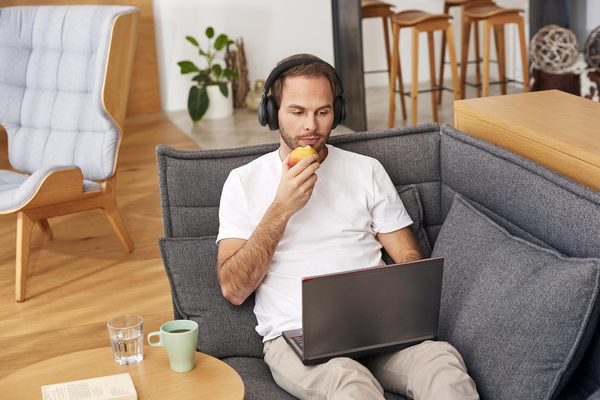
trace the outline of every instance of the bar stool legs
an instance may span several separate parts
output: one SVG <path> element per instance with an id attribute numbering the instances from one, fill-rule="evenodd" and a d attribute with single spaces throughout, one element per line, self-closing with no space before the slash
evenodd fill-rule
<path id="1" fill-rule="evenodd" d="M 498 68 L 501 87 L 501 94 L 506 94 L 506 62 L 504 28 L 505 24 L 514 23 L 518 25 L 523 73 L 524 92 L 530 92 L 528 63 L 524 31 L 524 22 L 520 9 L 504 9 L 489 1 L 483 1 L 466 4 L 463 9 L 463 42 L 461 58 L 461 86 L 463 97 L 465 93 L 466 69 L 466 59 L 468 54 L 470 26 L 474 24 L 476 60 L 479 60 L 478 49 L 478 22 L 483 21 L 483 78 L 480 82 L 479 62 L 477 65 L 477 96 L 489 97 L 490 73 L 490 52 L 492 28 L 494 29 L 494 38 L 497 55 Z"/>
<path id="2" fill-rule="evenodd" d="M 523 72 L 523 76 L 524 92 L 530 92 L 529 62 L 528 61 L 525 34 L 523 17 L 518 22 L 518 26 L 520 42 L 521 53 L 521 57 Z"/>
<path id="3" fill-rule="evenodd" d="M 440 60 L 440 68 L 439 87 L 443 87 L 444 81 L 445 51 L 446 47 L 446 43 L 447 39 L 445 30 L 442 33 L 442 42 Z M 450 6 L 449 4 L 445 2 L 444 7 L 444 14 L 449 14 Z M 442 97 L 443 91 L 439 91 L 438 96 L 438 104 L 442 104 Z"/>
<path id="4" fill-rule="evenodd" d="M 419 32 L 417 28 L 413 26 L 412 31 L 412 65 L 411 70 L 412 74 L 411 89 L 411 125 L 417 125 L 418 97 L 418 65 L 419 43 Z M 434 115 L 434 121 L 438 118 Z"/>
<path id="5" fill-rule="evenodd" d="M 399 61 L 399 48 L 400 28 L 405 27 L 411 27 L 412 41 L 412 56 L 411 103 L 411 124 L 417 124 L 418 106 L 418 72 L 419 32 L 427 32 L 428 36 L 431 85 L 431 94 L 433 121 L 438 122 L 437 97 L 436 92 L 441 89 L 436 88 L 434 38 L 433 31 L 442 30 L 445 34 L 451 66 L 454 96 L 457 101 L 461 96 L 460 84 L 457 71 L 455 45 L 452 25 L 448 21 L 449 16 L 432 16 L 423 12 L 410 11 L 398 14 L 392 19 L 393 35 L 393 45 L 391 66 L 389 114 L 388 119 L 388 127 L 394 127 L 395 97 L 394 82 L 397 76 L 401 77 L 401 69 Z M 401 101 L 404 95 L 400 93 Z M 402 85 L 400 89 L 403 92 Z"/>
<path id="6" fill-rule="evenodd" d="M 499 77 L 501 89 L 501 94 L 503 95 L 507 94 L 506 87 L 506 74 L 505 70 L 506 66 L 505 55 L 504 27 L 504 25 L 498 25 L 494 27 L 494 34 L 496 50 L 498 67 L 499 73 Z"/>

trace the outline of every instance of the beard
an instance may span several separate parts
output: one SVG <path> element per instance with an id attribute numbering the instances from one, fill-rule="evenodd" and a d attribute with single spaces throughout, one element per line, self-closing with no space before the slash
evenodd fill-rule
<path id="1" fill-rule="evenodd" d="M 331 131 L 324 135 L 316 132 L 306 135 L 300 137 L 295 139 L 292 135 L 287 132 L 283 126 L 280 126 L 280 135 L 285 144 L 292 150 L 296 149 L 297 147 L 301 147 L 299 141 L 304 137 L 319 137 L 320 141 L 316 143 L 313 147 L 318 154 L 323 148 L 327 142 L 330 135 Z"/>

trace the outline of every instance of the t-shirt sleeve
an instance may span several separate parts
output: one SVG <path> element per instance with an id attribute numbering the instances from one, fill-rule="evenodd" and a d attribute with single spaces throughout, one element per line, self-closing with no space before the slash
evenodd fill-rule
<path id="1" fill-rule="evenodd" d="M 374 233 L 389 233 L 407 227 L 413 223 L 405 208 L 391 179 L 379 161 L 374 164 L 373 173 L 373 185 L 374 201 L 371 213 L 372 219 L 372 228 Z"/>
<path id="2" fill-rule="evenodd" d="M 220 240 L 228 238 L 236 238 L 248 240 L 251 237 L 253 230 L 245 205 L 246 204 L 241 182 L 239 176 L 231 171 L 224 185 L 222 192 L 219 210 L 219 232 L 216 240 L 217 244 Z"/>

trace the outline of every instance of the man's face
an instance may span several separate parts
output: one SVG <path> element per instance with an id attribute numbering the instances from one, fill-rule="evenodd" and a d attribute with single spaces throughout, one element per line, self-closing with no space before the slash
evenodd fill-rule
<path id="1" fill-rule="evenodd" d="M 325 76 L 315 77 L 294 76 L 285 78 L 278 115 L 280 129 L 281 145 L 283 151 L 282 158 L 288 155 L 293 149 L 309 145 L 319 152 L 325 145 L 329 137 L 334 116 L 333 107 L 333 96 L 329 81 Z"/>

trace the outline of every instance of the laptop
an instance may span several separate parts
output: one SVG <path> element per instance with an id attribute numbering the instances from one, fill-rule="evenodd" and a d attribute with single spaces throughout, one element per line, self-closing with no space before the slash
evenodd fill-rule
<path id="1" fill-rule="evenodd" d="M 426 340 L 437 340 L 444 259 L 440 257 L 403 263 L 302 278 L 302 328 L 282 332 L 283 337 L 300 358 L 304 365 L 313 365 L 325 362 L 334 357 L 358 357 L 369 354 L 396 351 Z"/>

